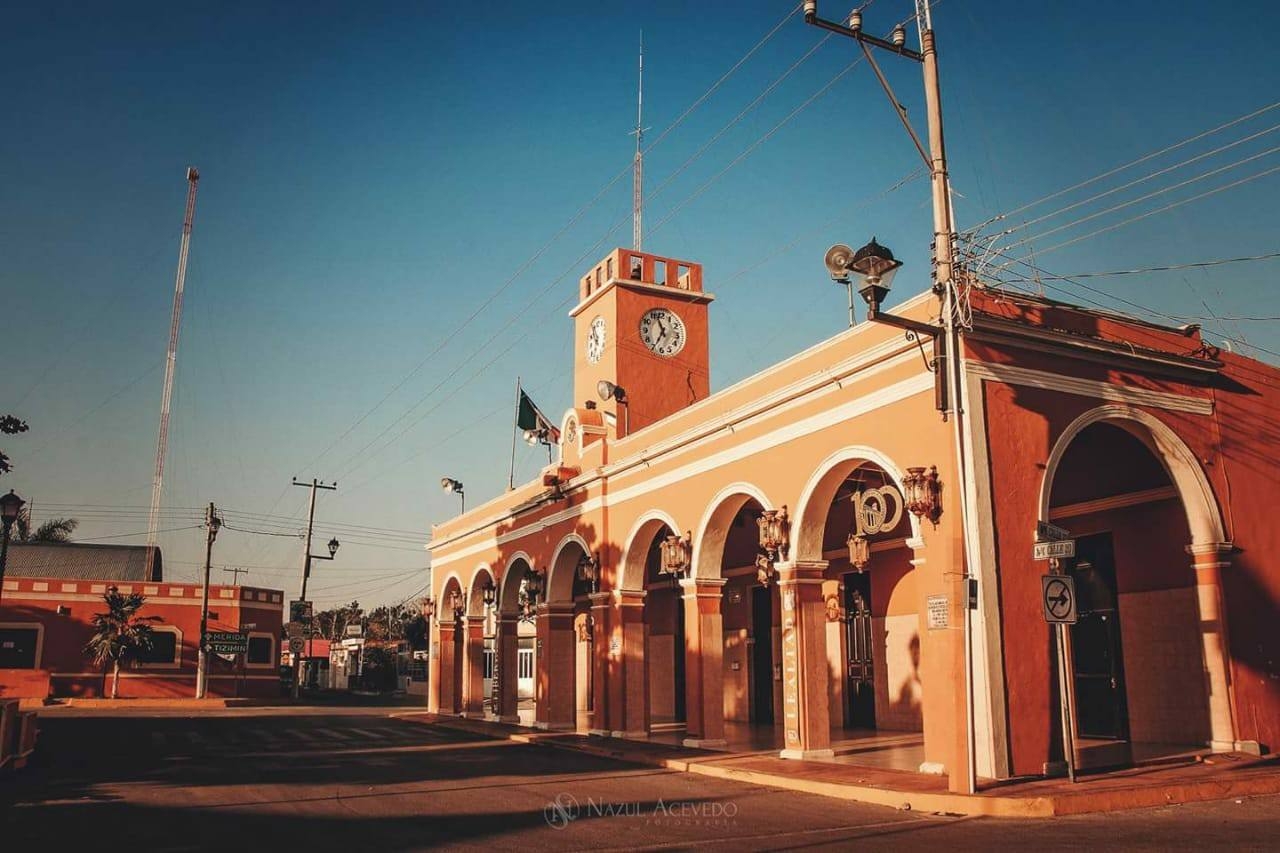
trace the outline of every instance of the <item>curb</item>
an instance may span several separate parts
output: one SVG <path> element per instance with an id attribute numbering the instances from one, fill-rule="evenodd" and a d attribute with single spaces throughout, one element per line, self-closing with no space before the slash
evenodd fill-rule
<path id="1" fill-rule="evenodd" d="M 514 733 L 491 730 L 487 724 L 418 712 L 396 716 L 404 718 L 429 717 L 421 722 L 511 741 L 572 751 L 641 765 L 858 802 L 917 811 L 1000 818 L 1040 818 L 1127 810 L 1280 793 L 1280 768 L 1243 778 L 1221 778 L 1175 782 L 1023 796 L 1008 796 L 991 793 L 972 795 L 943 792 L 904 791 L 892 788 L 808 779 L 752 770 L 744 770 L 707 763 L 725 757 L 717 753 L 704 760 L 654 757 L 624 749 L 612 749 L 587 742 L 573 742 L 561 732 Z"/>

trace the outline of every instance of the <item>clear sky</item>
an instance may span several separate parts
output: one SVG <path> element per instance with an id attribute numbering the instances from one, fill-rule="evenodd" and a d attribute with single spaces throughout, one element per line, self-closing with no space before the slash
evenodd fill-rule
<path id="1" fill-rule="evenodd" d="M 651 143 L 787 15 L 786 0 L 740 2 L 28 4 L 6 8 L 1 39 L 0 306 L 5 351 L 0 410 L 29 420 L 31 432 L 3 440 L 18 469 L 0 483 L 35 501 L 36 522 L 55 514 L 81 516 L 80 538 L 141 543 L 145 528 L 187 165 L 202 171 L 187 287 L 165 493 L 166 529 L 192 526 L 192 509 L 214 500 L 234 527 L 218 537 L 214 566 L 248 566 L 243 582 L 297 591 L 300 541 L 244 531 L 296 532 L 299 523 L 244 515 L 302 516 L 305 493 L 290 477 L 337 479 L 340 489 L 319 496 L 317 537 L 344 539 L 337 561 L 318 565 L 310 587 L 320 605 L 359 596 L 365 605 L 396 600 L 422 587 L 428 526 L 458 510 L 438 478 L 456 476 L 476 504 L 506 487 L 515 376 L 553 418 L 570 405 L 570 304 L 579 274 L 630 235 L 630 176 L 623 175 L 570 227 L 559 233 L 631 160 L 638 31 L 646 33 L 645 118 Z M 926 288 L 931 224 L 924 180 L 885 193 L 921 162 L 865 64 L 830 82 L 856 55 L 855 45 L 805 26 L 797 12 L 647 156 L 647 250 L 703 262 L 712 305 L 712 387 L 720 388 L 842 330 L 845 301 L 820 264 L 827 245 L 877 237 L 907 261 L 890 302 Z M 1131 3 L 941 0 L 934 9 L 958 222 L 970 226 L 1272 104 L 1280 90 L 1276 4 Z M 1022 213 L 998 227 L 1025 222 L 1202 154 L 1203 158 L 1029 226 L 1006 238 L 1055 273 L 1124 270 L 1280 251 L 1277 219 L 1275 155 L 1278 108 Z M 1082 281 L 1106 295 L 1073 288 L 1047 295 L 1133 310 L 1118 298 L 1179 318 L 1280 316 L 1275 260 Z M 204 545 L 198 528 L 162 534 L 168 578 L 194 578 Z M 920 133 L 924 128 L 919 66 L 885 55 L 881 64 Z M 1280 351 L 1275 321 L 1208 319 L 1210 334 Z M 865 12 L 867 30 L 886 31 L 913 11 L 903 0 L 876 0 Z M 1238 180 L 1239 185 L 1060 248 L 1055 245 Z M 533 477 L 543 456 L 520 445 L 518 477 Z M 717 134 L 813 48 L 813 52 L 717 139 Z M 402 532 L 362 535 L 340 523 Z M 834 18 L 847 8 L 826 0 L 820 12 Z"/>

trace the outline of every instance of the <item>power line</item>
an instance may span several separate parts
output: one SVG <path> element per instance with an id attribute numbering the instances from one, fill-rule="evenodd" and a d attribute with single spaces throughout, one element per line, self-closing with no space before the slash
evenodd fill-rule
<path id="1" fill-rule="evenodd" d="M 1177 183 L 1076 219 L 1063 225 L 1056 226 L 1045 231 L 1026 237 L 1004 246 L 1006 250 L 1017 248 L 1030 242 L 1035 241 L 1105 215 L 1173 191 L 1274 153 L 1280 150 L 1280 145 L 1213 169 Z"/>
<path id="2" fill-rule="evenodd" d="M 1173 271 L 1197 268 L 1204 268 L 1237 263 L 1259 261 L 1280 258 L 1280 252 L 1208 261 L 1103 272 L 1093 272 L 1077 273 L 1069 275 L 1038 275 L 1036 279 L 1015 279 L 1008 283 L 1039 280 L 1069 280 L 1077 278 L 1112 277 L 1156 272 Z"/>
<path id="3" fill-rule="evenodd" d="M 384 404 L 453 340 L 538 260 L 555 243 L 604 197 L 611 188 L 633 168 L 631 163 L 621 170 L 585 205 L 526 261 L 495 291 L 460 324 L 454 327 L 413 369 L 394 385 L 375 406 L 364 413 L 336 439 L 324 448 L 306 467 L 311 467 L 322 458 Z M 790 21 L 796 9 L 801 8 L 797 3 L 771 30 L 677 118 L 645 149 L 645 154 L 658 145 L 731 77 L 741 66 Z M 283 492 L 272 505 L 271 510 L 283 497 Z"/>
<path id="4" fill-rule="evenodd" d="M 994 216 L 974 227 L 967 229 L 962 233 L 975 234 L 988 225 L 1016 215 L 1042 203 L 1090 185 L 1132 167 L 1183 147 L 1194 142 L 1254 118 L 1280 106 L 1280 100 L 1227 122 L 1216 127 L 1145 155 L 1066 188 L 1056 191 L 1025 204 L 1011 211 Z"/>
<path id="5" fill-rule="evenodd" d="M 1264 177 L 1280 170 L 1280 165 L 1271 168 L 1206 191 L 1130 218 L 1094 231 L 1056 244 L 1047 248 L 1038 250 L 1038 254 L 1043 255 L 1056 250 L 1108 232 L 1149 217 L 1201 199 Z"/>

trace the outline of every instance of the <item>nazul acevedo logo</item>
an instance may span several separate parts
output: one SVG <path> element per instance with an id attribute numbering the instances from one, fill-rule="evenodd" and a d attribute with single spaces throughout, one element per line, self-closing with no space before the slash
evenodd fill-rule
<path id="1" fill-rule="evenodd" d="M 560 793 L 544 807 L 544 817 L 548 825 L 554 829 L 564 829 L 579 818 L 640 818 L 650 824 L 683 825 L 728 825 L 734 822 L 738 812 L 738 804 L 731 802 L 705 801 L 665 801 L 660 799 L 652 805 L 638 802 L 618 802 L 588 798 L 581 804 L 572 794 Z"/>

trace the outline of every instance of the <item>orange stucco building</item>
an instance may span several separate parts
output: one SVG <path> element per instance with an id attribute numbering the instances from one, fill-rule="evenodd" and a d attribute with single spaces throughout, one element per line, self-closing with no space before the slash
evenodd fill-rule
<path id="1" fill-rule="evenodd" d="M 1068 630 L 1064 669 L 1081 763 L 1127 763 L 1164 746 L 1259 750 L 1280 740 L 1280 645 L 1273 630 L 1280 594 L 1276 526 L 1264 517 L 1278 496 L 1276 408 L 1280 371 L 1206 346 L 1195 328 L 1171 329 L 1036 298 L 974 287 L 967 294 L 972 319 L 960 331 L 956 409 L 945 419 L 936 408 L 933 344 L 889 325 L 865 322 L 712 395 L 708 386 L 710 295 L 697 264 L 618 248 L 582 277 L 573 311 L 575 406 L 561 420 L 557 461 L 543 476 L 432 528 L 431 709 L 619 737 L 670 737 L 713 748 L 749 740 L 801 760 L 823 760 L 867 738 L 906 746 L 913 770 L 948 774 L 958 790 L 971 769 L 985 779 L 1051 772 L 1063 761 L 1058 662 L 1041 601 L 1046 562 L 1032 559 L 1038 520 L 1070 531 L 1078 552 L 1058 566 L 1075 580 L 1080 620 Z M 898 316 L 937 324 L 940 301 L 928 292 L 899 305 Z M 533 702 L 520 702 L 515 679 L 532 665 L 535 683 Z M 602 400 L 601 379 L 626 390 Z"/>

